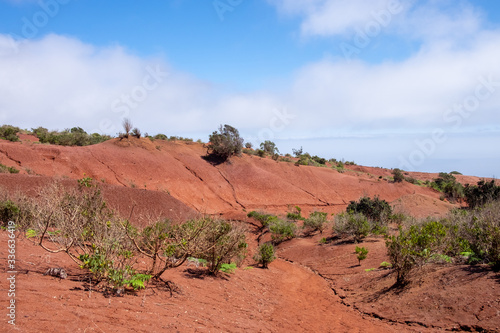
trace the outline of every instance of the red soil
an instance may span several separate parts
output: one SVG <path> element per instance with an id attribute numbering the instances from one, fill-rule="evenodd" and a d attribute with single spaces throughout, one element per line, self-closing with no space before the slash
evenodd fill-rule
<path id="1" fill-rule="evenodd" d="M 361 267 L 357 267 L 352 244 L 318 245 L 322 235 L 285 242 L 278 252 L 280 259 L 272 263 L 269 270 L 243 268 L 254 263 L 250 258 L 235 273 L 216 278 L 199 275 L 191 268 L 182 267 L 166 272 L 164 278 L 174 282 L 181 290 L 171 297 L 167 290 L 150 288 L 135 295 L 107 298 L 98 292 L 85 290 L 84 272 L 62 254 L 50 255 L 20 236 L 17 241 L 18 274 L 17 279 L 17 326 L 8 330 L 26 332 L 55 331 L 142 332 L 248 331 L 271 332 L 433 332 L 445 329 L 498 331 L 500 326 L 500 291 L 498 275 L 482 267 L 479 272 L 466 271 L 466 267 L 435 267 L 408 290 L 399 291 L 388 288 L 395 282 L 383 269 L 365 273 L 364 268 L 377 267 L 386 257 L 383 241 L 376 238 L 366 244 L 371 253 Z M 20 144 L 0 140 L 0 163 L 21 170 L 18 175 L 0 174 L 0 191 L 36 194 L 36 189 L 57 179 L 65 186 L 76 186 L 76 179 L 91 177 L 102 183 L 103 194 L 110 206 L 123 216 L 128 217 L 133 209 L 132 222 L 142 224 L 141 217 L 150 214 L 181 220 L 200 214 L 215 214 L 247 223 L 246 213 L 253 209 L 283 214 L 297 204 L 305 215 L 314 210 L 336 213 L 344 210 L 349 201 L 376 195 L 390 202 L 396 210 L 419 217 L 443 215 L 456 206 L 440 200 L 440 194 L 430 189 L 405 182 L 397 184 L 387 181 L 392 170 L 349 165 L 347 172 L 339 173 L 331 168 L 309 167 L 246 155 L 232 159 L 230 163 L 212 165 L 203 158 L 206 152 L 201 144 L 140 139 L 111 140 L 98 145 L 86 147 L 64 147 L 38 144 L 24 138 Z M 63 266 L 69 271 L 70 277 L 63 281 L 43 275 L 47 267 Z M 256 247 L 259 235 L 249 223 L 249 258 Z M 7 234 L 2 232 L 0 238 L 0 257 L 5 263 Z M 433 179 L 438 175 L 410 173 L 415 179 Z M 6 265 L 2 263 L 2 290 L 6 291 Z M 458 180 L 475 183 L 479 178 L 463 176 Z M 5 309 L 8 300 L 2 295 L 0 307 Z"/>

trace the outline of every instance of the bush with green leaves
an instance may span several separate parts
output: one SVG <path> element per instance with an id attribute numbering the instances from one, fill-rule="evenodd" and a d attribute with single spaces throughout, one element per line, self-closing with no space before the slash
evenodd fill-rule
<path id="1" fill-rule="evenodd" d="M 78 127 L 74 127 L 70 129 L 67 129 L 61 132 L 55 131 L 48 131 L 48 129 L 41 127 L 31 129 L 33 134 L 39 139 L 40 143 L 47 143 L 56 145 L 71 146 L 84 146 L 96 144 L 109 140 L 112 137 L 105 135 L 101 135 L 97 133 L 87 134 L 82 128 Z"/>
<path id="2" fill-rule="evenodd" d="M 7 225 L 9 221 L 14 221 L 19 216 L 20 212 L 20 208 L 13 201 L 9 200 L 4 200 L 6 201 L 0 201 L 0 225 L 5 226 Z"/>
<path id="3" fill-rule="evenodd" d="M 247 216 L 255 219 L 261 223 L 262 227 L 263 228 L 267 227 L 278 219 L 278 217 L 274 215 L 261 212 L 253 211 L 252 211 L 247 214 Z"/>
<path id="4" fill-rule="evenodd" d="M 483 179 L 478 182 L 477 185 L 471 185 L 467 184 L 464 189 L 465 200 L 470 208 L 480 207 L 491 201 L 500 199 L 500 186 L 496 186 L 495 180 L 487 181 Z"/>
<path id="5" fill-rule="evenodd" d="M 404 181 L 405 179 L 405 178 L 401 169 L 397 168 L 396 168 L 394 169 L 393 169 L 392 173 L 394 180 L 395 183 L 399 183 Z"/>
<path id="6" fill-rule="evenodd" d="M 260 144 L 260 149 L 264 151 L 267 154 L 271 156 L 273 156 L 280 153 L 275 143 L 269 140 L 267 140 Z"/>
<path id="7" fill-rule="evenodd" d="M 441 172 L 437 178 L 431 183 L 431 187 L 438 191 L 443 192 L 446 198 L 453 202 L 459 200 L 461 200 L 464 196 L 464 187 L 458 182 L 456 180 L 455 176 L 447 173 Z"/>
<path id="8" fill-rule="evenodd" d="M 406 228 L 399 227 L 399 235 L 388 236 L 386 240 L 386 245 L 388 253 L 392 266 L 396 273 L 396 284 L 403 285 L 409 282 L 410 273 L 416 268 L 425 264 L 432 256 L 445 250 L 446 246 L 447 227 L 440 222 L 429 220 L 419 224 L 412 225 Z"/>
<path id="9" fill-rule="evenodd" d="M 19 170 L 14 167 L 8 167 L 2 164 L 0 164 L 0 173 L 7 173 L 16 174 L 20 172 Z"/>
<path id="10" fill-rule="evenodd" d="M 262 265 L 263 268 L 268 268 L 269 263 L 270 263 L 276 259 L 274 246 L 270 243 L 264 243 L 259 246 L 253 258 L 258 264 Z"/>
<path id="11" fill-rule="evenodd" d="M 9 125 L 2 125 L 0 128 L 0 139 L 7 140 L 14 142 L 19 141 L 19 137 L 16 135 L 20 132 L 20 128 Z"/>
<path id="12" fill-rule="evenodd" d="M 295 223 L 290 221 L 284 220 L 278 218 L 278 219 L 272 221 L 269 226 L 269 229 L 271 233 L 271 237 L 274 244 L 278 244 L 284 241 L 292 239 L 296 237 L 296 233 L 297 227 Z"/>
<path id="13" fill-rule="evenodd" d="M 357 255 L 358 262 L 359 266 L 361 265 L 361 261 L 366 259 L 369 251 L 364 247 L 360 247 L 356 246 L 355 251 L 355 252 Z"/>
<path id="14" fill-rule="evenodd" d="M 329 215 L 325 212 L 313 211 L 315 212 L 310 213 L 309 217 L 303 221 L 303 229 L 305 229 L 308 234 L 313 233 L 311 232 L 319 231 L 321 235 L 322 234 L 325 227 L 325 225 L 327 221 L 327 215 Z"/>
<path id="15" fill-rule="evenodd" d="M 334 222 L 333 231 L 340 235 L 342 237 L 353 237 L 354 242 L 359 242 L 369 234 L 371 230 L 371 227 L 367 217 L 360 213 L 345 212 L 336 215 Z"/>
<path id="16" fill-rule="evenodd" d="M 208 227 L 204 229 L 201 233 L 197 252 L 195 254 L 196 257 L 207 260 L 208 264 L 208 270 L 210 274 L 215 275 L 220 271 L 222 264 L 229 263 L 235 258 L 245 256 L 247 249 L 247 245 L 244 230 L 242 227 L 227 221 L 215 219 L 207 218 L 209 222 Z"/>
<path id="17" fill-rule="evenodd" d="M 351 201 L 346 210 L 352 213 L 360 213 L 364 215 L 372 221 L 379 223 L 383 222 L 392 213 L 392 209 L 388 202 L 380 199 L 376 196 L 372 199 L 366 196 L 357 201 Z"/>
<path id="18" fill-rule="evenodd" d="M 207 146 L 207 154 L 216 158 L 221 159 L 224 161 L 235 155 L 241 155 L 244 140 L 240 137 L 237 129 L 227 124 L 223 126 L 221 125 L 218 132 L 216 131 L 212 133 L 209 137 L 209 143 Z"/>
<path id="19" fill-rule="evenodd" d="M 303 218 L 301 214 L 302 209 L 298 206 L 295 206 L 293 211 L 287 213 L 287 218 L 290 220 L 296 221 L 300 220 L 304 220 L 304 216 Z"/>

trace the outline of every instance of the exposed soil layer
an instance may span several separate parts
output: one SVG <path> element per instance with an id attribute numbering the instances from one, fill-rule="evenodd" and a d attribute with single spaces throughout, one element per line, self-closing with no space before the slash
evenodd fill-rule
<path id="1" fill-rule="evenodd" d="M 381 262 L 388 261 L 383 238 L 368 238 L 361 244 L 344 244 L 337 242 L 321 245 L 319 243 L 320 235 L 310 238 L 296 239 L 282 245 L 278 256 L 295 263 L 299 263 L 308 267 L 327 280 L 344 303 L 376 318 L 383 318 L 402 323 L 411 323 L 426 328 L 460 331 L 500 332 L 500 273 L 492 271 L 488 265 L 471 266 L 467 265 L 429 265 L 414 273 L 411 284 L 403 288 L 394 287 L 396 280 L 391 271 L 380 267 Z M 355 246 L 363 246 L 369 250 L 368 258 L 359 265 L 355 251 Z"/>

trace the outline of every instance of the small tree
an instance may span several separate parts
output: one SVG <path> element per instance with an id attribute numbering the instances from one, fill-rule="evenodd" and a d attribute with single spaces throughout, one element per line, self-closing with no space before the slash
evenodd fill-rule
<path id="1" fill-rule="evenodd" d="M 258 247 L 256 254 L 254 256 L 254 260 L 260 264 L 261 264 L 263 268 L 268 268 L 268 264 L 275 260 L 276 259 L 275 254 L 275 250 L 274 246 L 270 243 L 264 243 Z"/>
<path id="2" fill-rule="evenodd" d="M 273 156 L 280 153 L 274 142 L 270 141 L 271 140 L 266 140 L 266 141 L 260 144 L 260 149 L 264 151 L 266 153 L 272 156 Z"/>
<path id="3" fill-rule="evenodd" d="M 397 168 L 395 168 L 392 172 L 394 178 L 394 182 L 397 183 L 403 182 L 405 179 L 405 178 L 401 169 Z"/>
<path id="4" fill-rule="evenodd" d="M 303 229 L 308 229 L 308 233 L 311 233 L 315 231 L 319 231 L 322 234 L 325 227 L 325 224 L 327 220 L 327 214 L 328 213 L 324 212 L 315 211 L 310 214 L 308 218 L 304 220 L 303 225 Z"/>
<path id="5" fill-rule="evenodd" d="M 234 155 L 241 155 L 242 150 L 243 146 L 243 139 L 239 135 L 239 133 L 237 129 L 227 124 L 223 126 L 221 125 L 218 132 L 216 131 L 212 133 L 209 137 L 209 143 L 207 146 L 207 154 L 221 159 L 225 161 Z"/>
<path id="6" fill-rule="evenodd" d="M 361 261 L 366 259 L 369 251 L 364 247 L 360 247 L 356 246 L 355 253 L 357 254 L 357 258 L 359 263 L 359 266 L 361 266 Z"/>

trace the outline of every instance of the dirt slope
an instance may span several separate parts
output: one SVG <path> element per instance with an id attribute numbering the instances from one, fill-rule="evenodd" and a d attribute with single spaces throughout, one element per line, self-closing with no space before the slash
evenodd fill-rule
<path id="1" fill-rule="evenodd" d="M 202 145 L 195 143 L 155 141 L 131 138 L 123 140 L 114 139 L 101 144 L 87 147 L 67 147 L 44 145 L 27 141 L 20 143 L 0 141 L 0 163 L 20 169 L 22 173 L 77 179 L 87 176 L 108 184 L 124 187 L 150 190 L 167 193 L 200 213 L 217 214 L 244 215 L 244 211 L 262 209 L 277 213 L 283 213 L 297 204 L 307 212 L 317 209 L 332 213 L 342 211 L 350 201 L 359 199 L 363 195 L 373 196 L 378 195 L 387 201 L 397 203 L 400 210 L 419 216 L 442 215 L 454 206 L 439 200 L 439 194 L 432 190 L 405 182 L 397 184 L 389 182 L 384 178 L 390 175 L 390 170 L 355 166 L 343 174 L 333 169 L 307 166 L 296 166 L 292 163 L 280 162 L 254 156 L 234 157 L 229 164 L 212 165 L 203 158 L 206 152 Z M 422 203 L 416 207 L 415 201 Z"/>

